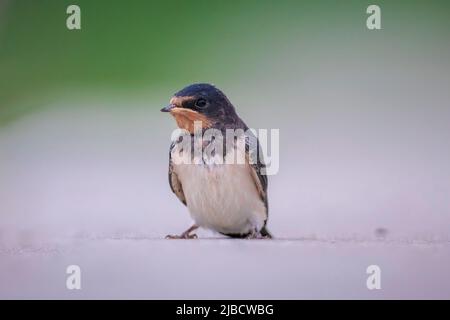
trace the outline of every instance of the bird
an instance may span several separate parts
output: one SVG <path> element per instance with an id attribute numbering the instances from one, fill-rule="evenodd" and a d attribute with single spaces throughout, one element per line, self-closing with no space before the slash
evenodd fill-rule
<path id="1" fill-rule="evenodd" d="M 167 235 L 167 239 L 194 239 L 198 236 L 193 232 L 200 227 L 211 230 L 232 238 L 263 239 L 270 239 L 273 235 L 267 230 L 268 212 L 268 180 L 263 171 L 265 167 L 258 139 L 238 115 L 234 106 L 223 92 L 214 85 L 206 83 L 194 83 L 173 94 L 168 105 L 160 110 L 169 113 L 175 118 L 178 129 L 170 144 L 168 177 L 171 190 L 187 208 L 194 222 L 192 226 L 179 235 Z M 201 140 L 208 130 L 216 134 L 210 139 Z M 200 146 L 202 153 L 196 154 L 194 149 L 195 145 Z M 250 161 L 256 153 L 256 161 Z M 231 131 L 235 136 L 227 135 Z M 236 161 L 240 156 L 243 161 Z M 208 155 L 207 149 L 212 150 Z"/>

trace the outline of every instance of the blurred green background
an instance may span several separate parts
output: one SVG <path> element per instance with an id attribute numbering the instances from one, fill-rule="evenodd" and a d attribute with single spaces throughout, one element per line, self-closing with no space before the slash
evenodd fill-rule
<path id="1" fill-rule="evenodd" d="M 250 0 L 242 1 L 206 0 L 184 1 L 179 0 L 155 1 L 79 0 L 75 1 L 51 0 L 28 1 L 24 0 L 2 0 L 0 6 L 0 124 L 6 124 L 23 114 L 43 107 L 61 96 L 78 96 L 83 93 L 103 92 L 134 96 L 151 92 L 162 99 L 187 84 L 199 81 L 208 81 L 219 85 L 256 86 L 252 81 L 275 77 L 302 76 L 301 72 L 319 67 L 323 62 L 337 56 L 345 56 L 350 60 L 355 56 L 380 57 L 379 47 L 402 49 L 389 52 L 390 57 L 406 53 L 413 55 L 424 51 L 448 52 L 450 23 L 449 15 L 450 3 L 446 1 L 376 1 L 382 8 L 382 31 L 370 32 L 365 28 L 366 8 L 372 1 L 346 1 Z M 66 7 L 71 4 L 78 4 L 81 8 L 82 30 L 69 31 L 66 27 Z"/>

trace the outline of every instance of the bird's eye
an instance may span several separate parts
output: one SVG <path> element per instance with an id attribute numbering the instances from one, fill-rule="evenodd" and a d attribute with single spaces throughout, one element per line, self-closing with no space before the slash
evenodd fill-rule
<path id="1" fill-rule="evenodd" d="M 205 107 L 207 102 L 206 101 L 204 98 L 200 98 L 196 100 L 195 105 L 200 108 L 204 108 Z"/>

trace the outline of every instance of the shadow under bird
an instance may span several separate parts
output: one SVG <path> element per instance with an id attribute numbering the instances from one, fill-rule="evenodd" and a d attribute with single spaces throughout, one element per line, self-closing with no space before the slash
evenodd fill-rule
<path id="1" fill-rule="evenodd" d="M 171 239 L 190 239 L 198 237 L 191 233 L 200 227 L 212 230 L 233 238 L 272 238 L 266 227 L 268 218 L 267 177 L 263 172 L 264 165 L 258 139 L 251 132 L 237 114 L 234 107 L 222 91 L 212 85 L 203 83 L 189 85 L 175 94 L 170 100 L 170 104 L 160 111 L 169 112 L 175 119 L 180 131 L 174 139 L 170 147 L 169 158 L 169 183 L 172 190 L 182 203 L 186 205 L 195 224 L 180 235 L 167 235 Z M 203 139 L 208 130 L 222 134 L 209 139 Z M 200 154 L 193 151 L 196 144 L 201 146 Z M 250 160 L 254 154 L 258 154 L 256 162 Z M 231 138 L 227 133 L 231 131 L 235 133 Z M 235 161 L 240 156 L 243 162 Z M 200 129 L 195 125 L 201 123 Z M 212 150 L 209 154 L 206 150 Z"/>

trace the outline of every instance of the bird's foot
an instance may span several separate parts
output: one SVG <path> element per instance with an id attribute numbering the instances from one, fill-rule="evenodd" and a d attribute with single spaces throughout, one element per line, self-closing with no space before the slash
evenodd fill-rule
<path id="1" fill-rule="evenodd" d="M 267 235 L 263 235 L 259 232 L 253 232 L 249 234 L 245 239 L 271 239 L 271 237 Z"/>
<path id="2" fill-rule="evenodd" d="M 168 235 L 164 238 L 169 239 L 197 239 L 198 237 L 196 234 L 192 234 L 190 233 L 198 228 L 198 226 L 194 224 L 194 225 L 180 235 Z"/>
<path id="3" fill-rule="evenodd" d="M 180 235 L 168 235 L 164 238 L 169 239 L 196 239 L 199 237 L 195 234 L 187 234 L 183 233 Z"/>

